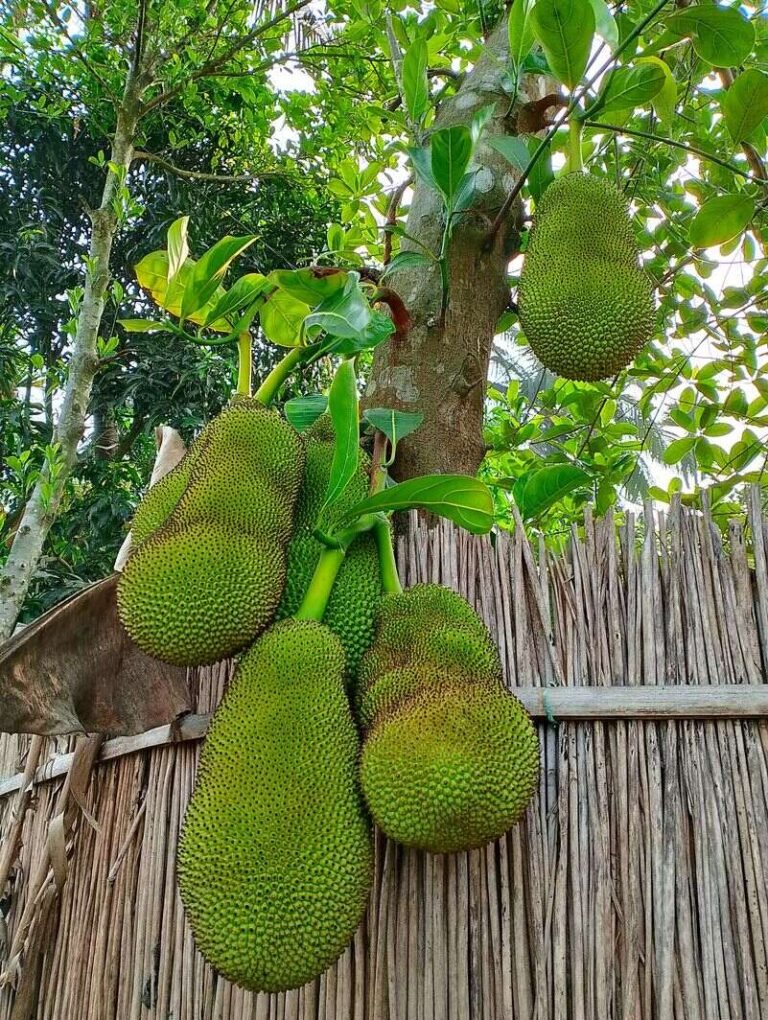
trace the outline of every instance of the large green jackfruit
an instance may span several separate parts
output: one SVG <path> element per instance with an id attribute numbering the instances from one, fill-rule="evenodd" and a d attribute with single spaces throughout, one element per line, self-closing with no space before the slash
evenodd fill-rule
<path id="1" fill-rule="evenodd" d="M 558 179 L 547 188 L 537 206 L 519 285 L 518 303 L 521 326 L 535 354 L 550 371 L 570 379 L 592 381 L 611 377 L 626 367 L 653 335 L 655 324 L 654 302 L 650 281 L 640 265 L 627 202 L 621 192 L 607 179 L 573 172 Z"/>
<path id="2" fill-rule="evenodd" d="M 343 686 L 344 658 L 340 642 L 322 623 L 289 620 L 274 625 L 241 659 L 234 678 L 213 720 L 202 751 L 196 788 L 191 799 L 180 838 L 178 868 L 180 892 L 199 950 L 222 975 L 251 990 L 276 991 L 297 987 L 315 978 L 343 952 L 363 916 L 372 880 L 372 833 L 357 786 L 358 737 Z"/>
<path id="3" fill-rule="evenodd" d="M 160 479 L 148 490 L 138 506 L 131 523 L 131 533 L 134 546 L 138 546 L 163 525 L 176 507 L 188 484 L 191 472 L 191 461 L 187 453 L 174 468 Z"/>
<path id="4" fill-rule="evenodd" d="M 388 836 L 406 845 L 437 853 L 471 849 L 500 836 L 518 820 L 536 789 L 539 764 L 539 746 L 535 728 L 520 702 L 504 686 L 498 652 L 485 626 L 469 604 L 454 592 L 437 585 L 422 584 L 396 595 L 386 595 L 381 601 L 374 642 L 361 663 L 356 702 L 358 719 L 364 731 L 361 771 L 362 790 L 374 820 Z"/>
<path id="5" fill-rule="evenodd" d="M 334 452 L 334 432 L 329 418 L 323 415 L 305 434 L 306 464 L 303 484 L 296 511 L 294 533 L 288 549 L 287 581 L 276 619 L 293 616 L 299 608 L 316 567 L 323 547 L 313 534 L 324 503 Z M 381 584 L 377 546 L 373 535 L 369 533 L 358 537 L 348 550 L 333 586 L 323 621 L 339 637 L 345 650 L 348 678 L 354 678 L 361 657 L 373 639 L 375 615 L 381 595 Z M 358 470 L 340 499 L 318 523 L 322 530 L 330 530 L 349 508 L 367 496 L 370 482 L 370 459 L 361 451 Z"/>
<path id="6" fill-rule="evenodd" d="M 188 481 L 178 501 L 162 526 L 150 533 L 129 558 L 118 585 L 118 605 L 122 621 L 136 643 L 150 655 L 178 665 L 198 665 L 215 661 L 245 648 L 271 623 L 280 600 L 285 580 L 286 550 L 303 473 L 304 447 L 300 437 L 280 416 L 251 398 L 239 397 L 204 429 L 204 442 L 197 448 Z"/>

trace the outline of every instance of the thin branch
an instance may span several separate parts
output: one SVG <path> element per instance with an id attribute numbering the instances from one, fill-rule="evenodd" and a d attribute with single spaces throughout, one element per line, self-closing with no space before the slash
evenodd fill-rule
<path id="1" fill-rule="evenodd" d="M 701 149 L 672 139 L 665 136 L 596 121 L 588 120 L 584 122 L 586 126 L 626 135 L 663 143 L 698 156 L 743 177 L 749 181 L 763 185 L 768 184 L 768 179 L 753 176 L 731 163 Z"/>
<path id="2" fill-rule="evenodd" d="M 134 152 L 134 159 L 156 164 L 163 169 L 181 178 L 202 181 L 227 184 L 240 183 L 248 183 L 263 177 L 272 176 L 285 176 L 281 171 L 264 171 L 258 174 L 225 175 L 182 169 L 172 164 L 161 156 L 140 150 Z"/>
<path id="3" fill-rule="evenodd" d="M 404 194 L 407 189 L 413 182 L 413 176 L 409 175 L 395 190 L 391 196 L 387 211 L 385 223 L 386 226 L 395 226 L 397 222 L 397 213 Z M 388 265 L 391 260 L 392 236 L 391 231 L 386 230 L 384 240 L 383 264 Z"/>
<path id="4" fill-rule="evenodd" d="M 262 24 L 255 26 L 253 30 L 245 35 L 217 58 L 209 61 L 186 77 L 184 82 L 160 94 L 142 106 L 141 116 L 145 115 L 158 107 L 167 103 L 181 94 L 190 82 L 214 75 L 235 56 L 254 42 L 260 37 L 276 26 L 308 6 L 311 0 L 297 0 L 292 5 Z"/>

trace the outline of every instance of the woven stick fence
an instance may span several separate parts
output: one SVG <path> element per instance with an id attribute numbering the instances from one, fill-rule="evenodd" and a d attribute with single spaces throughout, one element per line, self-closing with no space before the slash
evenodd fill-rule
<path id="1" fill-rule="evenodd" d="M 173 733 L 166 728 L 102 745 L 102 763 L 90 766 L 99 745 L 81 737 L 76 762 L 84 757 L 91 784 L 75 782 L 67 741 L 44 740 L 30 807 L 23 818 L 6 923 L 5 987 L 0 990 L 0 1020 L 494 1020 L 757 1020 L 768 1016 L 768 740 L 764 663 L 768 662 L 768 530 L 755 492 L 748 522 L 732 522 L 725 549 L 710 519 L 674 508 L 668 516 L 646 512 L 647 527 L 630 516 L 618 532 L 610 518 L 587 522 L 561 558 L 529 544 L 521 529 L 493 545 L 444 525 L 431 531 L 413 522 L 397 550 L 404 582 L 435 581 L 455 587 L 475 605 L 497 637 L 510 686 L 518 687 L 538 717 L 543 759 L 539 793 L 521 824 L 499 842 L 473 853 L 432 857 L 377 839 L 375 884 L 367 917 L 341 961 L 316 982 L 289 994 L 252 996 L 216 977 L 196 952 L 176 892 L 174 865 L 178 832 L 193 785 L 200 737 L 230 675 L 227 664 L 192 672 L 198 714 Z M 0 738 L 0 832 L 6 844 L 16 825 L 22 772 L 33 773 L 34 738 Z M 78 806 L 74 825 L 61 827 L 69 780 Z"/>

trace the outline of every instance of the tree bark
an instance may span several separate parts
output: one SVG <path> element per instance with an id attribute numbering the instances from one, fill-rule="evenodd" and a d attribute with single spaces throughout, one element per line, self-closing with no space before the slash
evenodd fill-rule
<path id="1" fill-rule="evenodd" d="M 399 480 L 423 474 L 454 472 L 475 474 L 485 452 L 482 429 L 484 398 L 495 326 L 510 297 L 507 276 L 508 263 L 518 244 L 521 204 L 514 209 L 489 251 L 483 251 L 491 223 L 519 178 L 511 164 L 484 142 L 477 149 L 479 193 L 470 212 L 455 226 L 449 252 L 449 299 L 446 314 L 441 322 L 441 291 L 438 267 L 417 267 L 393 271 L 390 284 L 405 302 L 414 323 L 406 338 L 391 341 L 377 349 L 365 400 L 366 407 L 385 406 L 424 414 L 422 427 L 398 445 L 393 474 Z M 486 134 L 515 134 L 515 110 L 510 108 L 510 95 L 502 88 L 502 77 L 508 70 L 508 31 L 504 16 L 489 37 L 484 52 L 455 95 L 445 102 L 435 121 L 436 129 L 469 122 L 477 111 L 491 104 L 496 109 Z M 407 232 L 435 254 L 439 249 L 443 223 L 439 196 L 418 179 L 407 220 Z M 545 78 L 524 77 L 516 106 L 544 95 Z M 420 250 L 417 244 L 404 239 L 402 250 Z"/>
<path id="2" fill-rule="evenodd" d="M 67 480 L 77 459 L 78 444 L 83 436 L 91 391 L 98 364 L 97 340 L 107 296 L 110 256 L 117 225 L 115 206 L 121 169 L 127 170 L 133 157 L 133 149 L 140 110 L 140 91 L 136 73 L 132 69 L 127 78 L 111 150 L 111 166 L 107 172 L 100 205 L 90 213 L 92 232 L 84 291 L 62 404 L 52 440 L 59 444 L 59 467 L 52 478 L 46 470 L 42 473 L 26 506 L 0 577 L 0 641 L 11 635 L 33 576 L 40 560 L 46 538 L 57 513 Z"/>

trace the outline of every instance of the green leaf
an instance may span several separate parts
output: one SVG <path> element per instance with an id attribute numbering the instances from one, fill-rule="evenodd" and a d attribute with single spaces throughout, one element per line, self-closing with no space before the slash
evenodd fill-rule
<path id="1" fill-rule="evenodd" d="M 282 290 L 275 290 L 266 300 L 260 311 L 260 324 L 266 338 L 272 342 L 281 346 L 294 347 L 300 343 L 302 326 L 310 310 L 308 305 L 297 300 L 286 292 Z"/>
<path id="2" fill-rule="evenodd" d="M 511 61 L 516 74 L 520 74 L 523 61 L 532 48 L 534 40 L 533 26 L 529 16 L 531 0 L 514 0 L 508 19 L 509 52 Z"/>
<path id="3" fill-rule="evenodd" d="M 535 470 L 519 478 L 513 489 L 513 497 L 524 519 L 531 519 L 550 507 L 564 496 L 575 489 L 590 484 L 590 476 L 582 469 L 570 464 L 559 464 L 546 466 Z"/>
<path id="4" fill-rule="evenodd" d="M 387 265 L 384 272 L 385 275 L 397 270 L 409 268 L 415 268 L 433 264 L 435 260 L 420 252 L 412 251 L 401 251 L 396 254 Z"/>
<path id="5" fill-rule="evenodd" d="M 521 137 L 500 135 L 486 138 L 486 142 L 521 172 L 527 167 L 530 157 L 527 145 Z"/>
<path id="6" fill-rule="evenodd" d="M 537 0 L 532 13 L 532 19 L 534 32 L 543 49 L 552 72 L 559 80 L 570 88 L 575 88 L 583 76 L 588 60 L 595 28 L 595 18 L 590 0 Z"/>
<path id="7" fill-rule="evenodd" d="M 154 332 L 169 331 L 170 327 L 164 323 L 146 319 L 137 318 L 135 319 L 118 319 L 117 323 L 123 327 L 128 333 Z"/>
<path id="8" fill-rule="evenodd" d="M 328 398 L 322 394 L 312 394 L 290 399 L 284 405 L 285 417 L 298 432 L 306 431 L 325 412 L 328 406 Z"/>
<path id="9" fill-rule="evenodd" d="M 432 190 L 437 190 L 438 187 L 432 171 L 432 164 L 431 149 L 422 147 L 411 147 L 407 151 L 416 175 Z"/>
<path id="10" fill-rule="evenodd" d="M 416 508 L 423 509 L 440 516 L 446 517 L 473 534 L 486 534 L 493 526 L 493 499 L 487 486 L 477 478 L 461 475 L 450 475 L 446 474 L 413 478 L 388 488 L 356 504 L 345 514 L 345 522 L 369 513 L 399 511 Z"/>
<path id="11" fill-rule="evenodd" d="M 736 143 L 746 140 L 768 114 L 768 75 L 754 68 L 750 68 L 741 73 L 727 90 L 722 101 L 724 119 L 729 132 Z"/>
<path id="12" fill-rule="evenodd" d="M 711 199 L 702 206 L 692 220 L 689 230 L 689 241 L 693 248 L 704 248 L 725 243 L 740 234 L 750 222 L 755 213 L 755 203 L 753 199 L 743 194 L 721 196 Z"/>
<path id="13" fill-rule="evenodd" d="M 551 157 L 551 146 L 547 144 L 528 175 L 527 184 L 534 201 L 538 202 L 546 189 L 554 179 Z M 530 139 L 528 145 L 529 153 L 531 158 L 537 150 L 540 143 L 538 139 Z"/>
<path id="14" fill-rule="evenodd" d="M 456 125 L 451 127 L 438 130 L 432 135 L 431 156 L 431 171 L 435 183 L 450 207 L 471 159 L 473 147 L 470 129 L 463 125 Z"/>
<path id="15" fill-rule="evenodd" d="M 343 493 L 357 469 L 359 454 L 359 424 L 357 378 L 353 360 L 344 360 L 337 370 L 329 392 L 328 406 L 334 428 L 335 436 L 334 455 L 323 509 L 335 503 Z"/>
<path id="16" fill-rule="evenodd" d="M 755 44 L 755 28 L 738 9 L 714 4 L 697 4 L 675 14 L 666 20 L 666 27 L 678 37 L 689 37 L 697 54 L 704 60 L 717 67 L 728 67 L 740 65 L 750 54 Z"/>
<path id="17" fill-rule="evenodd" d="M 696 443 L 696 438 L 691 436 L 686 436 L 671 442 L 664 452 L 663 457 L 664 463 L 668 465 L 672 465 L 680 462 L 694 447 Z"/>
<path id="18" fill-rule="evenodd" d="M 218 301 L 211 305 L 204 323 L 207 327 L 209 319 L 212 323 L 220 319 L 227 319 L 246 305 L 252 302 L 271 287 L 269 280 L 260 273 L 251 273 L 239 278 L 228 291 L 221 296 Z"/>
<path id="19" fill-rule="evenodd" d="M 347 357 L 356 355 L 364 351 L 373 349 L 393 334 L 395 329 L 394 324 L 386 313 L 373 309 L 368 324 L 363 332 L 350 337 L 326 336 L 321 342 L 317 350 L 317 357 L 328 354 Z"/>
<path id="20" fill-rule="evenodd" d="M 159 306 L 174 316 L 180 317 L 182 297 L 195 269 L 195 262 L 189 258 L 183 265 L 169 287 L 167 280 L 168 272 L 168 253 L 163 250 L 148 253 L 135 267 L 138 282 L 140 286 L 148 292 Z M 208 302 L 197 311 L 187 316 L 189 321 L 201 325 L 206 321 L 212 307 L 225 293 L 224 288 L 219 286 Z M 224 333 L 230 333 L 231 324 L 223 320 L 217 320 L 208 324 L 207 328 Z"/>
<path id="21" fill-rule="evenodd" d="M 168 281 L 171 282 L 175 277 L 189 256 L 189 251 L 187 239 L 189 216 L 183 216 L 173 222 L 167 232 L 168 272 Z"/>
<path id="22" fill-rule="evenodd" d="M 596 31 L 599 36 L 603 39 L 608 46 L 611 52 L 615 52 L 619 43 L 619 33 L 618 26 L 610 9 L 604 0 L 590 0 L 595 19 Z"/>
<path id="23" fill-rule="evenodd" d="M 358 336 L 364 332 L 370 320 L 371 309 L 359 285 L 359 276 L 355 273 L 349 273 L 347 277 L 346 284 L 343 290 L 339 290 L 323 301 L 305 318 L 305 330 L 308 336 L 314 336 L 323 331 L 333 336 L 346 338 Z"/>
<path id="24" fill-rule="evenodd" d="M 617 110 L 628 110 L 645 105 L 659 93 L 666 83 L 666 75 L 659 61 L 632 68 L 621 67 L 610 76 L 598 102 L 602 113 Z"/>
<path id="25" fill-rule="evenodd" d="M 428 54 L 426 41 L 422 37 L 417 37 L 407 50 L 402 63 L 402 84 L 406 109 L 412 121 L 417 124 L 421 124 L 429 106 L 429 89 L 427 75 Z"/>
<path id="26" fill-rule="evenodd" d="M 645 64 L 657 67 L 664 76 L 664 83 L 662 87 L 651 100 L 654 111 L 662 122 L 671 124 L 675 119 L 675 108 L 677 101 L 677 86 L 670 67 L 657 56 L 640 57 L 636 62 L 638 66 Z"/>
<path id="27" fill-rule="evenodd" d="M 424 415 L 420 413 L 408 412 L 393 409 L 381 408 L 371 408 L 364 412 L 363 417 L 375 428 L 384 433 L 393 445 L 417 429 L 422 423 Z"/>
<path id="28" fill-rule="evenodd" d="M 185 285 L 180 308 L 180 318 L 184 320 L 191 317 L 191 314 L 204 307 L 217 291 L 223 277 L 232 261 L 256 240 L 256 235 L 237 237 L 227 235 L 210 248 L 195 265 L 192 275 Z"/>
<path id="29" fill-rule="evenodd" d="M 344 271 L 336 271 L 326 275 L 318 275 L 318 270 L 310 268 L 295 270 L 273 270 L 267 278 L 288 294 L 295 299 L 313 307 L 344 288 L 348 281 L 348 273 Z"/>

